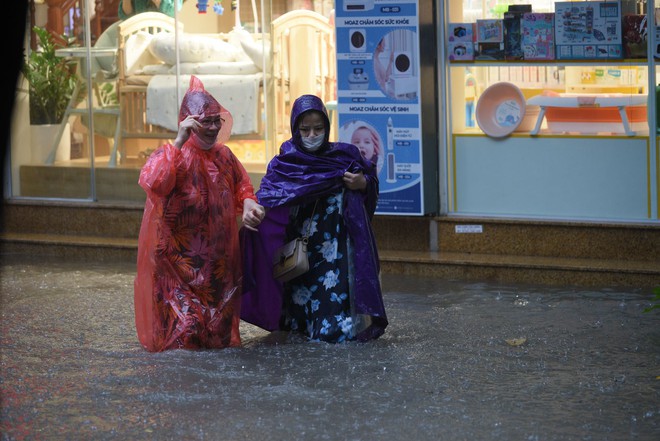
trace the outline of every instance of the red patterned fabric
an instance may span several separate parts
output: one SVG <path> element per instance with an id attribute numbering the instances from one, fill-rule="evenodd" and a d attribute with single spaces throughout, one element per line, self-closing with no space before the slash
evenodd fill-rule
<path id="1" fill-rule="evenodd" d="M 241 343 L 239 333 L 242 275 L 237 216 L 242 213 L 243 202 L 247 197 L 255 200 L 254 189 L 244 168 L 227 146 L 217 143 L 209 151 L 200 148 L 195 137 L 190 137 L 180 150 L 170 144 L 164 145 L 151 154 L 141 171 L 139 185 L 148 193 L 139 237 L 137 271 L 134 287 L 136 329 L 140 343 L 148 350 L 155 352 L 178 348 L 195 349 L 237 346 Z"/>

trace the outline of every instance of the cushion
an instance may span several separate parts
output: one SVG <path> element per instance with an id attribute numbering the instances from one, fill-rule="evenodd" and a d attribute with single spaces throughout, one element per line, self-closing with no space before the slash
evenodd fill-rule
<path id="1" fill-rule="evenodd" d="M 178 38 L 179 48 L 179 61 L 182 63 L 195 63 L 211 61 L 235 61 L 239 55 L 240 50 L 232 45 L 228 43 L 215 38 L 198 35 L 181 33 Z M 154 36 L 149 47 L 151 54 L 167 64 L 173 65 L 176 63 L 175 42 L 175 37 L 173 33 L 166 32 L 162 32 Z"/>
<path id="2" fill-rule="evenodd" d="M 142 70 L 144 66 L 158 63 L 158 59 L 153 56 L 148 49 L 153 38 L 152 34 L 143 31 L 139 31 L 128 38 L 125 44 L 125 53 L 126 75 L 132 75 Z"/>
<path id="3" fill-rule="evenodd" d="M 185 62 L 187 63 L 180 63 L 179 66 L 179 73 L 182 75 L 187 75 L 194 74 L 196 69 L 197 63 L 191 63 Z M 168 72 L 170 74 L 175 75 L 176 73 L 176 66 L 171 66 Z"/>
<path id="4" fill-rule="evenodd" d="M 201 63 L 196 64 L 195 71 L 194 73 L 201 75 L 208 74 L 231 75 L 239 75 L 260 73 L 260 69 L 251 61 L 246 61 L 224 62 L 219 61 L 215 62 Z"/>
<path id="5" fill-rule="evenodd" d="M 147 86 L 153 77 L 152 75 L 132 75 L 126 78 L 126 83 L 130 85 L 141 86 Z"/>
<path id="6" fill-rule="evenodd" d="M 236 61 L 252 61 L 251 59 L 243 49 L 240 41 L 246 40 L 252 43 L 253 39 L 252 34 L 245 29 L 241 28 L 241 29 L 234 28 L 227 35 L 227 41 L 231 44 L 238 49 L 239 54 Z"/>
<path id="7" fill-rule="evenodd" d="M 270 43 L 267 39 L 259 42 L 255 42 L 252 38 L 241 38 L 241 46 L 243 50 L 258 68 L 263 71 L 264 69 L 264 53 L 270 53 Z"/>
<path id="8" fill-rule="evenodd" d="M 144 66 L 144 67 L 140 73 L 146 75 L 160 75 L 169 74 L 172 66 L 162 63 L 154 64 Z"/>

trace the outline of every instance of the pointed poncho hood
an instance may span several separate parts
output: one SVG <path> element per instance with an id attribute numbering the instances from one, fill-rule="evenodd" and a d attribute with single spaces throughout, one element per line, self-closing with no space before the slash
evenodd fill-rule
<path id="1" fill-rule="evenodd" d="M 199 115 L 199 121 L 210 116 L 220 115 L 222 121 L 222 125 L 218 135 L 217 141 L 221 143 L 226 143 L 230 137 L 233 124 L 233 119 L 231 113 L 220 104 L 205 88 L 201 80 L 197 77 L 193 75 L 190 79 L 189 88 L 183 98 L 179 112 L 178 121 L 180 123 L 190 115 Z"/>

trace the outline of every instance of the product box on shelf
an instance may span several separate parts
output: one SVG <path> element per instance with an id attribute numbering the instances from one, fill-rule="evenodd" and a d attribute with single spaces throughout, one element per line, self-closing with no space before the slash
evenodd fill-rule
<path id="1" fill-rule="evenodd" d="M 504 60 L 504 43 L 487 42 L 485 43 L 478 43 L 476 48 L 474 58 L 477 60 Z"/>
<path id="2" fill-rule="evenodd" d="M 622 38 L 622 17 L 620 0 L 613 1 L 593 1 L 559 2 L 555 3 L 555 34 L 557 59 L 614 59 L 623 57 Z"/>
<path id="3" fill-rule="evenodd" d="M 521 24 L 522 34 L 522 48 L 525 60 L 555 60 L 554 24 L 555 18 L 555 13 L 523 13 Z"/>
<path id="4" fill-rule="evenodd" d="M 474 42 L 459 41 L 457 42 L 448 42 L 448 59 L 452 61 L 457 60 L 474 60 L 475 56 L 474 49 Z"/>
<path id="5" fill-rule="evenodd" d="M 625 58 L 647 58 L 647 48 L 648 34 L 647 19 L 646 15 L 636 14 L 627 14 L 623 16 L 622 27 L 623 35 L 622 39 Z"/>
<path id="6" fill-rule="evenodd" d="M 504 56 L 506 60 L 519 60 L 523 58 L 522 43 L 521 22 L 522 14 L 513 12 L 505 12 L 503 16 L 504 49 Z"/>
<path id="7" fill-rule="evenodd" d="M 474 23 L 450 23 L 448 29 L 448 60 L 473 60 L 475 55 L 474 52 Z"/>
<path id="8" fill-rule="evenodd" d="M 457 42 L 475 42 L 474 29 L 474 23 L 449 23 L 448 28 L 448 40 L 450 43 Z"/>
<path id="9" fill-rule="evenodd" d="M 515 4 L 511 5 L 508 5 L 507 12 L 521 13 L 527 13 L 532 12 L 532 5 L 530 4 Z"/>
<path id="10" fill-rule="evenodd" d="M 503 21 L 500 19 L 476 19 L 476 41 L 479 43 L 496 43 L 503 42 Z"/>
<path id="11" fill-rule="evenodd" d="M 476 45 L 474 58 L 478 60 L 504 60 L 504 48 L 503 19 L 476 19 Z"/>
<path id="12" fill-rule="evenodd" d="M 508 5 L 508 11 L 503 14 L 503 27 L 504 49 L 504 56 L 505 60 L 519 60 L 524 58 L 524 54 L 522 48 L 522 30 L 521 23 L 523 13 L 532 12 L 532 8 L 531 4 L 527 4 L 523 5 Z"/>

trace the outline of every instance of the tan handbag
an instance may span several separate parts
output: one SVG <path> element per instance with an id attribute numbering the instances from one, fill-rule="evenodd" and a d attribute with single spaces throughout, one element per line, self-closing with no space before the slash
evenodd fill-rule
<path id="1" fill-rule="evenodd" d="M 286 282 L 305 273 L 309 270 L 309 263 L 307 253 L 307 244 L 316 207 L 316 203 L 308 225 L 306 234 L 287 243 L 276 250 L 273 256 L 273 276 L 278 280 L 282 282 Z"/>

